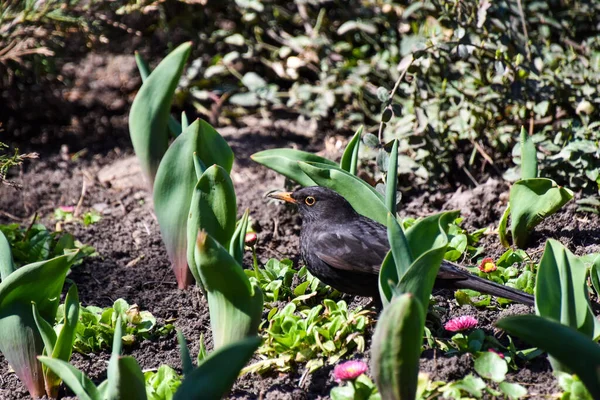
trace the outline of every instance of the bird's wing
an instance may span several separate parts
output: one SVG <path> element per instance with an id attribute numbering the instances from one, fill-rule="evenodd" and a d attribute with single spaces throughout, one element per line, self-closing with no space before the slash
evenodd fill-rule
<path id="1" fill-rule="evenodd" d="M 382 262 L 389 249 L 386 230 L 384 226 L 372 221 L 361 218 L 351 223 L 343 224 L 334 229 L 329 228 L 325 231 L 318 233 L 312 246 L 314 252 L 316 256 L 333 268 L 344 270 L 376 274 L 378 273 Z"/>

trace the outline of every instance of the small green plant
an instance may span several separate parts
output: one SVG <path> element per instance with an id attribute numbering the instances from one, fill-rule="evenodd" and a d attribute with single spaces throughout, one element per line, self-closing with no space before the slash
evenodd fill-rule
<path id="1" fill-rule="evenodd" d="M 19 150 L 15 149 L 14 153 L 5 153 L 5 151 L 9 146 L 4 143 L 0 142 L 0 185 L 4 185 L 13 187 L 20 188 L 20 185 L 8 179 L 7 176 L 8 172 L 10 169 L 20 165 L 27 159 L 33 159 L 38 158 L 38 153 L 19 154 Z M 0 122 L 0 132 L 2 131 L 1 128 L 2 124 Z"/>
<path id="2" fill-rule="evenodd" d="M 83 244 L 74 238 L 71 234 L 62 232 L 51 232 L 42 224 L 34 223 L 26 227 L 13 223 L 15 224 L 0 225 L 0 230 L 5 236 L 9 243 L 15 265 L 18 268 L 23 265 L 47 260 L 53 257 L 63 255 L 65 251 L 78 250 L 77 257 L 74 263 L 76 265 L 81 263 L 84 257 L 90 257 L 98 255 L 92 246 Z"/>
<path id="3" fill-rule="evenodd" d="M 326 361 L 329 365 L 335 363 L 342 357 L 354 349 L 359 352 L 364 352 L 365 346 L 364 331 L 372 323 L 368 311 L 358 309 L 353 311 L 348 309 L 346 302 L 342 300 L 336 302 L 324 298 L 323 304 L 312 307 L 298 306 L 293 302 L 289 303 L 280 310 L 275 308 L 270 311 L 262 331 L 265 341 L 256 352 L 261 360 L 245 368 L 244 372 L 263 372 L 274 369 L 283 372 L 291 370 L 296 363 L 306 363 L 306 369 L 311 372 L 323 366 Z"/>
<path id="4" fill-rule="evenodd" d="M 150 371 L 144 372 L 144 376 L 146 391 L 146 393 L 148 400 L 172 400 L 178 388 L 181 384 L 182 378 L 174 369 L 167 365 L 162 365 L 155 371 Z"/>
<path id="5" fill-rule="evenodd" d="M 85 227 L 96 223 L 100 221 L 102 217 L 96 210 L 91 210 L 84 213 L 79 217 L 74 215 L 75 211 L 75 207 L 69 206 L 62 206 L 55 209 L 54 212 L 54 219 L 57 221 L 67 223 L 65 224 L 76 222 L 82 223 Z"/>
<path id="6" fill-rule="evenodd" d="M 381 398 L 376 386 L 370 378 L 366 375 L 367 367 L 366 363 L 354 360 L 338 364 L 335 368 L 333 373 L 336 382 L 345 384 L 333 388 L 330 392 L 330 397 L 334 400 L 380 400 Z"/>
<path id="7" fill-rule="evenodd" d="M 100 351 L 108 347 L 112 343 L 117 321 L 119 317 L 122 322 L 124 335 L 122 339 L 124 345 L 131 345 L 137 340 L 149 338 L 157 334 L 166 334 L 172 330 L 173 326 L 169 324 L 157 329 L 156 320 L 149 311 L 139 310 L 137 305 L 129 305 L 124 299 L 117 299 L 111 307 L 102 308 L 93 306 L 80 307 L 78 320 L 75 332 L 75 341 L 73 345 L 74 350 L 80 353 L 86 354 Z M 56 325 L 61 326 L 65 321 L 65 306 L 60 305 L 56 315 Z"/>
<path id="8" fill-rule="evenodd" d="M 505 247 L 509 247 L 507 232 L 508 218 L 510 214 L 511 223 L 510 230 L 514 243 L 522 249 L 526 246 L 531 230 L 544 219 L 557 211 L 573 197 L 573 192 L 566 188 L 558 186 L 554 180 L 543 178 L 538 178 L 537 153 L 532 139 L 528 135 L 523 127 L 521 133 L 521 179 L 514 183 L 510 191 L 509 202 L 499 224 L 499 233 L 500 241 Z"/>
<path id="9" fill-rule="evenodd" d="M 244 271 L 252 283 L 260 287 L 267 301 L 277 301 L 281 298 L 288 298 L 294 295 L 291 288 L 293 276 L 298 272 L 293 267 L 293 262 L 288 259 L 276 260 L 278 259 L 269 259 L 263 268 L 259 268 L 256 262 L 253 270 L 244 269 Z"/>

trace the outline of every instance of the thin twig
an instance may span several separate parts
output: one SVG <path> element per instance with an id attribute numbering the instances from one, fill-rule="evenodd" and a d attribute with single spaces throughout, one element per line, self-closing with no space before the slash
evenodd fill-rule
<path id="1" fill-rule="evenodd" d="M 82 178 L 82 188 L 80 197 L 73 214 L 74 217 L 78 217 L 80 213 L 85 195 L 87 190 L 86 178 L 84 175 Z"/>
<path id="2" fill-rule="evenodd" d="M 414 58 L 412 58 L 410 62 L 406 67 L 401 73 L 399 77 L 396 81 L 394 86 L 391 92 L 390 91 L 389 99 L 390 105 L 393 100 L 393 98 L 398 89 L 400 84 L 414 60 Z M 383 142 L 382 141 L 382 137 L 383 129 L 385 122 L 382 120 L 380 123 L 378 134 L 379 143 Z"/>
<path id="3" fill-rule="evenodd" d="M 520 15 L 524 35 L 526 39 L 526 43 L 525 48 L 526 46 L 527 57 L 530 62 L 531 60 L 531 53 L 529 45 L 529 39 L 526 24 L 526 22 L 521 0 L 517 0 L 518 7 Z"/>

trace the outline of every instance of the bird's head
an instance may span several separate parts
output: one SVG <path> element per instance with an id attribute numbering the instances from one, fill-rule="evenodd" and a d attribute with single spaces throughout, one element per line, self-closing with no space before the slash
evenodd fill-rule
<path id="1" fill-rule="evenodd" d="M 296 204 L 304 221 L 313 221 L 326 219 L 332 222 L 339 218 L 342 220 L 356 216 L 356 212 L 348 202 L 340 195 L 331 189 L 315 186 L 302 188 L 293 192 L 280 192 L 269 194 L 269 197 Z"/>

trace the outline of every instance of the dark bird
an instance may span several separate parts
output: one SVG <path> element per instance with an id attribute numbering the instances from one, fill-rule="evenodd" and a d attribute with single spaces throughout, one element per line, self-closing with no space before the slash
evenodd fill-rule
<path id="1" fill-rule="evenodd" d="M 293 192 L 270 193 L 269 197 L 286 201 L 297 205 L 303 220 L 300 239 L 302 257 L 306 263 L 309 271 L 323 282 L 342 292 L 357 295 L 379 298 L 378 277 L 381 264 L 390 248 L 387 235 L 387 227 L 357 213 L 343 197 L 330 189 L 315 186 L 303 188 Z M 508 299 L 528 305 L 534 305 L 533 296 L 518 290 L 483 279 L 472 274 L 463 268 L 444 261 L 439 270 L 436 281 L 436 288 L 469 289 Z"/>

